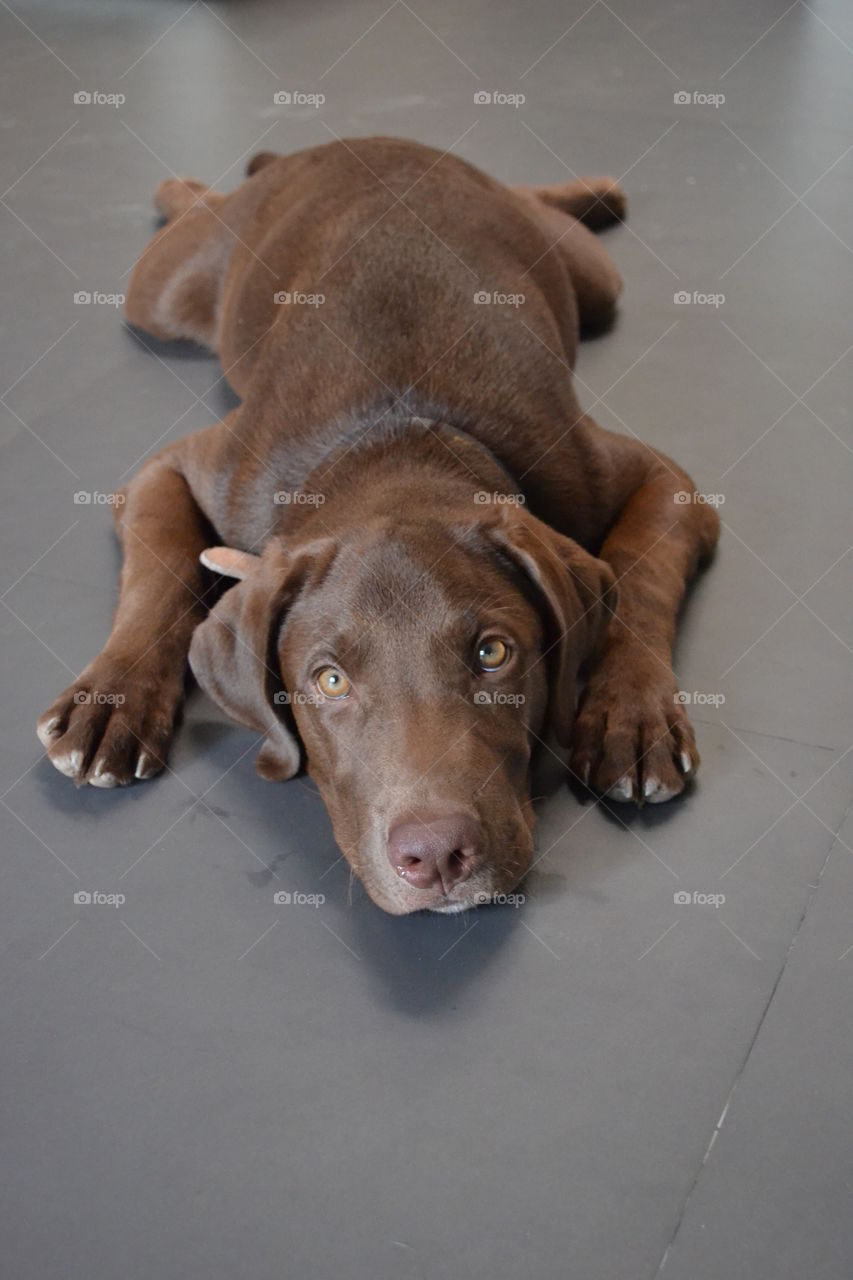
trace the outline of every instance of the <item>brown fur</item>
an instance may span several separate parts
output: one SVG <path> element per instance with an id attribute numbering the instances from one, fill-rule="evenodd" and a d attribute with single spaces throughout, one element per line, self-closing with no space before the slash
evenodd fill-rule
<path id="1" fill-rule="evenodd" d="M 609 256 L 590 230 L 624 215 L 624 196 L 607 178 L 543 188 L 507 188 L 454 157 L 408 142 L 378 138 L 326 145 L 288 157 L 257 156 L 237 191 L 225 197 L 194 181 L 161 183 L 155 201 L 166 220 L 138 261 L 128 290 L 127 319 L 159 339 L 192 338 L 216 351 L 241 404 L 221 422 L 171 445 L 139 469 L 116 513 L 124 557 L 119 607 L 106 648 L 40 720 L 39 732 L 55 765 L 78 781 L 114 786 L 162 768 L 183 693 L 188 654 L 198 680 L 233 716 L 265 736 L 258 768 L 271 779 L 291 776 L 304 755 L 330 810 L 339 843 L 375 900 L 389 911 L 458 909 L 514 886 L 530 862 L 532 843 L 528 776 L 531 754 L 549 722 L 572 751 L 572 768 L 586 785 L 621 799 L 660 800 L 680 792 L 699 764 L 692 731 L 676 695 L 670 651 L 684 586 L 715 545 L 719 522 L 709 506 L 673 500 L 693 482 L 655 449 L 600 428 L 577 406 L 571 378 L 580 330 L 608 323 L 621 285 Z M 464 868 L 425 887 L 391 856 L 392 832 L 421 823 L 434 844 L 447 813 L 466 834 Z M 263 555 L 209 612 L 218 584 L 198 557 L 216 539 Z M 313 674 L 318 661 L 346 670 L 352 695 L 333 703 L 318 696 Z M 509 639 L 506 669 L 484 674 L 470 656 L 485 633 Z M 516 306 L 473 301 L 479 290 L 524 297 Z M 80 700 L 80 693 L 122 693 L 121 706 Z M 276 303 L 275 294 L 324 295 L 323 303 Z M 577 717 L 573 686 L 582 667 L 587 682 Z"/>

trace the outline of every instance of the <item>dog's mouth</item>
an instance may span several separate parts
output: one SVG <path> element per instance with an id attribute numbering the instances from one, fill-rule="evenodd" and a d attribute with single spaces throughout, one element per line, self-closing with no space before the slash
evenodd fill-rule
<path id="1" fill-rule="evenodd" d="M 451 915 L 460 914 L 488 906 L 505 904 L 518 905 L 524 900 L 524 895 L 518 890 L 523 878 L 523 874 L 508 882 L 505 877 L 501 877 L 501 888 L 477 887 L 462 886 L 446 894 L 439 892 L 406 888 L 402 897 L 395 893 L 393 907 L 389 907 L 385 894 L 380 898 L 371 893 L 375 901 L 386 910 L 391 910 L 396 914 L 412 914 L 420 912 L 428 912 L 432 914 Z"/>
<path id="2" fill-rule="evenodd" d="M 518 888 L 524 877 L 524 871 L 511 877 L 482 877 L 477 886 L 460 886 L 445 894 L 434 889 L 417 889 L 397 879 L 392 879 L 384 873 L 374 877 L 363 865 L 358 873 L 368 895 L 377 906 L 390 914 L 400 916 L 422 913 L 436 915 L 455 915 L 473 911 L 479 908 L 505 904 L 519 905 L 524 899 Z"/>
<path id="3" fill-rule="evenodd" d="M 402 895 L 395 893 L 392 902 L 386 894 L 379 894 L 368 889 L 371 898 L 384 910 L 393 914 L 402 915 L 422 913 L 449 915 L 461 914 L 491 903 L 494 899 L 494 895 L 485 892 L 451 895 L 444 895 L 426 891 L 406 890 Z"/>
<path id="4" fill-rule="evenodd" d="M 492 895 L 485 893 L 464 894 L 460 893 L 455 895 L 432 894 L 428 897 L 424 894 L 425 902 L 413 901 L 410 911 L 427 911 L 431 913 L 448 915 L 462 913 L 488 903 L 492 901 Z"/>

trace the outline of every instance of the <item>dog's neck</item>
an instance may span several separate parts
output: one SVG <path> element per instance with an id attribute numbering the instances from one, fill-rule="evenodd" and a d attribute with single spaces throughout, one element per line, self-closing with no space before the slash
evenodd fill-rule
<path id="1" fill-rule="evenodd" d="M 314 499 L 285 510 L 282 523 L 288 532 L 310 520 L 319 512 L 321 521 L 328 524 L 333 512 L 350 510 L 355 500 L 361 509 L 369 501 L 377 510 L 383 506 L 390 512 L 407 510 L 409 502 L 421 503 L 428 488 L 425 479 L 430 473 L 438 478 L 443 499 L 477 505 L 506 500 L 525 501 L 520 485 L 494 453 L 468 430 L 442 419 L 415 415 L 393 421 L 386 419 L 373 425 L 361 423 L 343 435 L 304 480 L 304 491 Z"/>

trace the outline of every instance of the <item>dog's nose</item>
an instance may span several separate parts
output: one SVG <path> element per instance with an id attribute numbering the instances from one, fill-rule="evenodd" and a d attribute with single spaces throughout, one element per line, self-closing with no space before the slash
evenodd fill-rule
<path id="1" fill-rule="evenodd" d="M 476 821 L 466 815 L 459 814 L 423 821 L 417 820 L 398 823 L 389 833 L 387 850 L 389 861 L 399 875 L 414 887 L 421 889 L 437 889 L 445 895 L 456 885 L 469 878 L 478 858 L 480 843 L 480 829 Z"/>

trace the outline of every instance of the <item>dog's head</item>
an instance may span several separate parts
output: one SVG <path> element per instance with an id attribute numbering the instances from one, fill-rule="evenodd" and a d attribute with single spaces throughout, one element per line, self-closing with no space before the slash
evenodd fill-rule
<path id="1" fill-rule="evenodd" d="M 564 745 L 569 741 L 578 668 L 600 641 L 614 604 L 614 577 L 610 568 L 515 505 L 461 525 L 402 517 L 356 533 L 344 543 L 332 537 L 312 541 L 275 539 L 259 558 L 219 547 L 202 557 L 213 570 L 241 578 L 194 633 L 189 662 L 200 684 L 232 717 L 266 735 L 257 763 L 260 774 L 274 780 L 291 777 L 301 765 L 300 744 L 328 808 L 338 844 L 376 904 L 396 915 L 423 909 L 456 912 L 513 889 L 528 868 L 533 850 L 529 771 L 531 753 L 549 722 Z"/>

